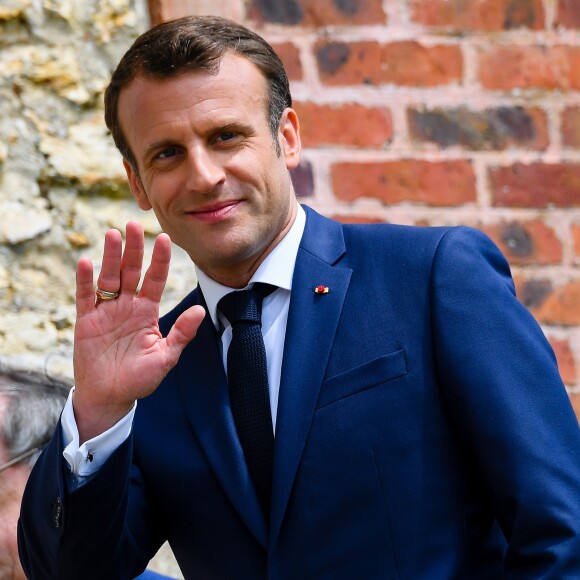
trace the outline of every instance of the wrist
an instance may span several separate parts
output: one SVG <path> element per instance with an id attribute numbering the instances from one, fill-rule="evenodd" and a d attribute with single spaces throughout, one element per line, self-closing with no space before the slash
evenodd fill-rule
<path id="1" fill-rule="evenodd" d="M 131 411 L 135 404 L 135 400 L 111 403 L 97 403 L 84 397 L 83 393 L 75 389 L 72 398 L 72 404 L 79 435 L 79 445 L 109 430 Z"/>

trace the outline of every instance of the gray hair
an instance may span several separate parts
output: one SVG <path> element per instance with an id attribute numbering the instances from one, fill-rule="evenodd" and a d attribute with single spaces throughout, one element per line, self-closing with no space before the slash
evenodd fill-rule
<path id="1" fill-rule="evenodd" d="M 41 373 L 30 371 L 20 371 L 14 370 L 6 371 L 0 370 L 0 397 L 5 398 L 7 403 L 4 413 L 0 417 L 0 437 L 9 454 L 8 461 L 35 449 L 39 450 L 30 455 L 22 462 L 32 466 L 38 457 L 42 449 L 48 443 L 58 421 L 68 395 L 71 386 L 62 381 L 48 377 Z"/>

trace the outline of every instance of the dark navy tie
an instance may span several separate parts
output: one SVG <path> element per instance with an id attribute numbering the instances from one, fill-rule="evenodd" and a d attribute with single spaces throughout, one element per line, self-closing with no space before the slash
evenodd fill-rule
<path id="1" fill-rule="evenodd" d="M 239 439 L 243 449 L 246 461 L 266 518 L 269 520 L 271 496 L 274 437 L 268 386 L 266 354 L 261 327 L 262 300 L 277 287 L 257 282 L 251 289 L 229 293 L 219 301 L 218 308 L 232 325 L 232 338 L 227 355 L 227 367 L 228 385 L 231 407 Z"/>

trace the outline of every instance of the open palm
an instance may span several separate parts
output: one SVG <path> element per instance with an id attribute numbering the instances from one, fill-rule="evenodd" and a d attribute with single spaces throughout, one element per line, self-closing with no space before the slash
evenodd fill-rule
<path id="1" fill-rule="evenodd" d="M 102 291 L 119 292 L 118 298 L 111 300 L 95 300 L 92 264 L 88 258 L 80 259 L 77 269 L 77 318 L 75 330 L 74 363 L 75 383 L 74 410 L 81 440 L 93 437 L 116 423 L 133 405 L 135 400 L 144 397 L 154 391 L 171 368 L 176 364 L 183 349 L 194 337 L 204 315 L 203 307 L 195 306 L 181 314 L 166 338 L 162 337 L 158 327 L 159 304 L 168 275 L 172 243 L 166 234 L 161 234 L 156 240 L 150 265 L 143 279 L 141 289 L 137 292 L 142 270 L 144 247 L 143 230 L 138 222 L 128 222 L 125 248 L 123 252 L 121 234 L 116 230 L 107 231 L 102 266 L 97 285 Z"/>

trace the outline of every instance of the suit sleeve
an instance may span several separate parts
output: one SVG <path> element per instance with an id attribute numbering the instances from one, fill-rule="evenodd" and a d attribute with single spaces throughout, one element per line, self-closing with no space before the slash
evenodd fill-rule
<path id="1" fill-rule="evenodd" d="M 20 557 L 27 576 L 30 580 L 79 580 L 125 579 L 135 577 L 143 570 L 162 542 L 161 538 L 150 536 L 149 531 L 157 528 L 151 524 L 146 493 L 137 468 L 132 465 L 132 437 L 125 441 L 96 473 L 79 486 L 71 485 L 71 475 L 62 454 L 63 448 L 60 423 L 51 441 L 33 469 L 24 493 L 18 529 L 18 541 Z"/>
<path id="2" fill-rule="evenodd" d="M 509 545 L 505 561 L 507 578 L 530 578 L 557 579 L 578 578 L 580 573 L 580 439 L 577 421 L 559 375 L 554 355 L 538 324 L 516 298 L 508 265 L 498 249 L 481 233 L 464 227 L 449 231 L 440 241 L 431 273 L 433 326 L 439 377 L 446 403 L 458 432 L 479 468 L 492 501 L 496 516 Z"/>

